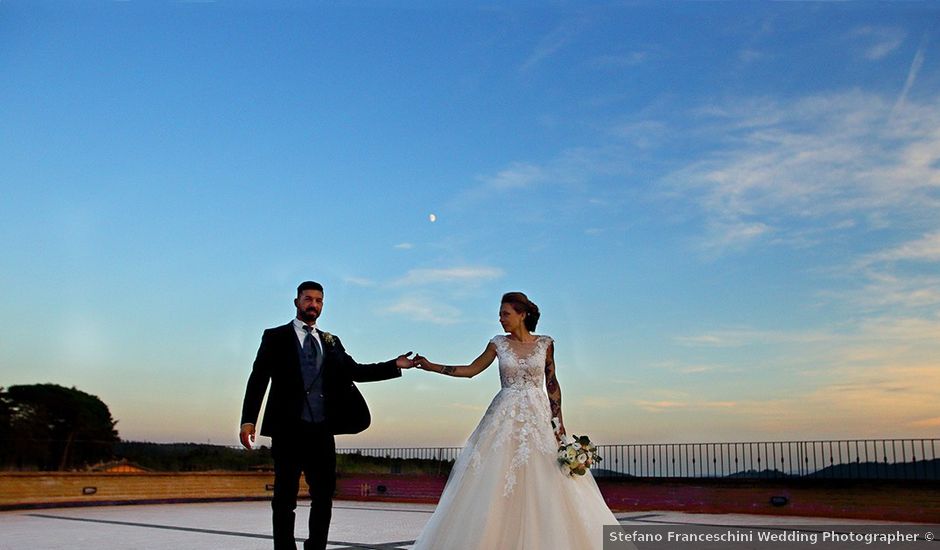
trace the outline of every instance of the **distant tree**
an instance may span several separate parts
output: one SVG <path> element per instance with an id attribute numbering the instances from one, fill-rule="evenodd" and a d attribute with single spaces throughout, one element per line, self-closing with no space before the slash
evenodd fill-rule
<path id="1" fill-rule="evenodd" d="M 243 449 L 214 445 L 191 443 L 173 443 L 163 444 L 157 443 L 121 441 L 114 446 L 114 457 L 121 458 L 155 471 L 206 471 L 213 470 L 236 471 L 247 471 L 260 468 L 274 468 L 270 449 L 263 446 L 249 453 Z"/>
<path id="2" fill-rule="evenodd" d="M 13 441 L 11 429 L 10 408 L 9 400 L 3 387 L 0 387 L 0 467 L 8 467 L 12 464 L 13 458 Z"/>
<path id="3" fill-rule="evenodd" d="M 114 443 L 118 441 L 118 434 L 115 428 L 116 423 L 107 406 L 97 397 L 74 388 L 67 388 L 53 384 L 11 386 L 0 395 L 0 416 L 6 406 L 7 415 L 6 428 L 8 432 L 7 440 L 11 443 L 13 465 L 19 469 L 36 468 L 43 470 L 65 470 L 97 462 L 111 457 Z"/>

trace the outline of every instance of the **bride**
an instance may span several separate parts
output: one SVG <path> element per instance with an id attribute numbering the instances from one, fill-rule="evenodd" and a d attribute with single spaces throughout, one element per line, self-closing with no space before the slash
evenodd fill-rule
<path id="1" fill-rule="evenodd" d="M 414 549 L 539 549 L 603 548 L 603 525 L 618 525 L 617 520 L 607 506 L 591 474 L 575 477 L 564 474 L 556 459 L 561 437 L 565 434 L 561 406 L 561 391 L 555 375 L 553 338 L 533 334 L 540 316 L 538 307 L 520 291 L 503 295 L 499 315 L 500 323 L 507 334 L 495 336 L 476 360 L 465 366 L 439 365 L 419 355 L 415 364 L 423 369 L 455 377 L 473 377 L 484 370 L 498 357 L 501 387 L 456 460 L 436 510 L 415 543 Z M 552 418 L 557 418 L 558 431 L 553 433 Z"/>

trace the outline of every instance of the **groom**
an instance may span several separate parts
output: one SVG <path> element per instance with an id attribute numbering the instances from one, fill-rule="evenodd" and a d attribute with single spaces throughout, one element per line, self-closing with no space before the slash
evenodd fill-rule
<path id="1" fill-rule="evenodd" d="M 315 324 L 323 309 L 323 286 L 308 280 L 297 287 L 296 318 L 286 325 L 265 330 L 248 382 L 242 408 L 240 438 L 242 445 L 249 449 L 255 437 L 255 426 L 269 381 L 271 386 L 263 418 L 261 435 L 271 437 L 275 474 L 274 493 L 272 502 L 274 550 L 295 549 L 294 525 L 300 473 L 304 474 L 310 493 L 309 537 L 304 544 L 304 550 L 326 549 L 335 482 L 335 434 L 357 433 L 368 427 L 370 420 L 368 408 L 353 383 L 383 380 L 401 376 L 401 370 L 415 366 L 409 352 L 387 362 L 374 364 L 357 364 L 346 352 L 338 337 L 319 330 Z"/>

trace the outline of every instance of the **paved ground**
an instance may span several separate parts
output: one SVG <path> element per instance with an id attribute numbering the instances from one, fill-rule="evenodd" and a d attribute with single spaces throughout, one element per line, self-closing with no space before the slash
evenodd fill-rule
<path id="1" fill-rule="evenodd" d="M 122 549 L 148 550 L 187 549 L 266 550 L 271 548 L 268 502 L 223 503 L 69 508 L 6 512 L 0 513 L 0 550 L 39 549 L 62 549 L 79 550 Z M 434 505 L 336 501 L 330 535 L 331 549 L 408 549 L 430 516 Z M 869 526 L 877 522 L 828 519 L 729 514 L 725 515 L 689 514 L 670 512 L 636 512 L 616 515 L 624 526 L 683 525 L 717 525 L 741 528 L 766 526 L 807 525 Z M 305 525 L 306 511 L 301 503 L 298 525 Z M 874 548 L 870 546 L 842 545 L 838 548 Z"/>

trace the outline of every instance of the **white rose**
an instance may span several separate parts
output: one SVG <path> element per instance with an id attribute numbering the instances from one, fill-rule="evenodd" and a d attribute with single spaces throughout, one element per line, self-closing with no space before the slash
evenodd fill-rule
<path id="1" fill-rule="evenodd" d="M 587 455 L 583 453 L 582 453 L 577 456 L 577 459 L 578 463 L 582 464 L 586 462 L 587 460 Z"/>

